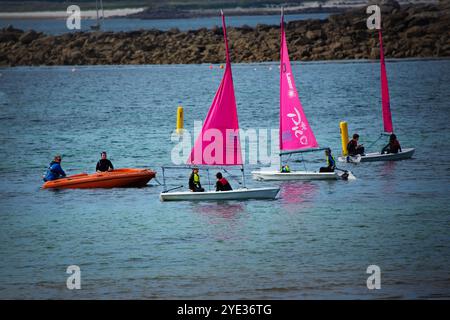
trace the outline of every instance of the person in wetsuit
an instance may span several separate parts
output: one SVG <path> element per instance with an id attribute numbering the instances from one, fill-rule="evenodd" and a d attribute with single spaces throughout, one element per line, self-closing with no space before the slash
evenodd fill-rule
<path id="1" fill-rule="evenodd" d="M 325 154 L 327 163 L 327 167 L 321 167 L 319 172 L 334 172 L 336 165 L 335 159 L 334 158 L 331 153 L 331 148 L 330 150 L 329 148 L 325 150 Z"/>
<path id="2" fill-rule="evenodd" d="M 53 160 L 50 164 L 43 178 L 44 181 L 50 181 L 65 177 L 66 177 L 66 173 L 64 171 L 61 166 L 62 157 L 60 155 L 56 155 Z"/>
<path id="3" fill-rule="evenodd" d="M 232 188 L 228 181 L 222 175 L 222 173 L 218 172 L 216 175 L 217 180 L 216 185 L 216 191 L 231 191 L 232 189 Z"/>
<path id="4" fill-rule="evenodd" d="M 196 167 L 192 169 L 192 172 L 189 179 L 189 189 L 193 192 L 202 192 L 206 191 L 202 187 L 200 182 L 200 178 L 199 173 L 198 175 L 199 169 Z"/>
<path id="5" fill-rule="evenodd" d="M 356 132 L 353 136 L 353 138 L 348 142 L 347 146 L 348 154 L 349 156 L 364 155 L 365 150 L 362 144 L 358 144 L 359 138 L 359 136 Z"/>
<path id="6" fill-rule="evenodd" d="M 113 165 L 109 159 L 107 159 L 107 155 L 105 151 L 104 150 L 101 154 L 101 159 L 97 162 L 96 169 L 97 172 L 105 172 L 114 170 L 114 169 Z"/>
<path id="7" fill-rule="evenodd" d="M 402 152 L 400 144 L 395 134 L 391 134 L 389 139 L 389 143 L 382 149 L 381 154 L 388 153 L 395 153 Z"/>

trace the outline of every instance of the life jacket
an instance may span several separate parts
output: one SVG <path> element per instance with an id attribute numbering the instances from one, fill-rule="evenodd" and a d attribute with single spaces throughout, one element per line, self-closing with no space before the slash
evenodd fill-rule
<path id="1" fill-rule="evenodd" d="M 223 187 L 217 187 L 217 190 L 224 191 L 228 191 L 232 190 L 232 188 L 228 181 L 226 180 L 228 179 L 222 178 L 218 180 L 218 183 Z"/>
<path id="2" fill-rule="evenodd" d="M 347 149 L 349 153 L 351 153 L 355 152 L 358 144 L 357 144 L 356 140 L 353 139 L 349 141 L 347 145 Z"/>
<path id="3" fill-rule="evenodd" d="M 57 167 L 60 167 L 60 165 L 58 162 L 52 161 L 43 176 L 44 181 L 51 181 L 56 179 L 60 177 L 61 176 L 57 169 Z"/>
<path id="4" fill-rule="evenodd" d="M 335 167 L 335 160 L 333 156 L 332 155 L 328 155 L 330 156 L 327 156 L 327 163 L 328 167 Z"/>
<path id="5" fill-rule="evenodd" d="M 389 143 L 389 148 L 391 153 L 398 153 L 401 148 L 399 143 L 398 140 L 395 140 Z"/>
<path id="6" fill-rule="evenodd" d="M 193 179 L 195 184 L 199 184 L 200 183 L 200 179 L 199 175 L 194 173 L 193 175 Z"/>

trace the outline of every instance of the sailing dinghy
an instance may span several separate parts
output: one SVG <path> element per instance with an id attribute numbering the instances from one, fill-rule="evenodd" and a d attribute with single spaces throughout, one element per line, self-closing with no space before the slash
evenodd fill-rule
<path id="1" fill-rule="evenodd" d="M 254 188 L 250 189 L 239 189 L 228 191 L 223 191 L 215 192 L 217 191 L 194 192 L 188 192 L 184 191 L 180 192 L 173 192 L 161 193 L 160 198 L 163 201 L 209 201 L 232 200 L 248 200 L 252 199 L 256 200 L 261 199 L 275 199 L 276 196 L 279 190 L 278 188 Z"/>
<path id="2" fill-rule="evenodd" d="M 295 84 L 290 62 L 284 27 L 284 15 L 282 11 L 281 18 L 281 38 L 280 61 L 280 102 L 279 125 L 280 168 L 283 155 L 288 155 L 307 152 L 322 151 L 327 148 L 320 148 L 303 110 Z M 311 171 L 301 171 L 281 172 L 281 170 L 260 170 L 256 171 L 252 171 L 253 178 L 257 180 L 335 180 L 346 177 L 354 180 L 354 176 L 348 171 L 323 172 Z"/>
<path id="3" fill-rule="evenodd" d="M 380 51 L 380 75 L 381 85 L 382 107 L 382 114 L 384 130 L 380 137 L 384 136 L 388 136 L 394 132 L 391 112 L 390 107 L 390 99 L 387 75 L 383 46 L 382 35 L 381 29 L 378 30 L 379 35 Z M 402 151 L 397 153 L 391 153 L 381 154 L 381 152 L 377 152 L 367 153 L 363 155 L 354 157 L 353 156 L 339 157 L 338 160 L 342 162 L 350 162 L 352 163 L 378 161 L 390 161 L 407 159 L 412 157 L 415 151 L 415 148 L 401 148 Z"/>
<path id="4" fill-rule="evenodd" d="M 191 166 L 212 166 L 216 167 L 227 166 L 240 166 L 242 174 L 243 188 L 227 191 L 221 191 L 193 192 L 189 191 L 173 192 L 163 191 L 160 195 L 161 201 L 206 201 L 229 200 L 266 199 L 275 199 L 279 191 L 279 188 L 245 188 L 245 176 L 238 134 L 239 127 L 236 103 L 226 30 L 225 18 L 222 11 L 222 20 L 226 53 L 226 65 L 223 77 L 208 113 L 199 136 L 198 136 L 187 162 Z M 216 145 L 216 139 L 211 139 L 210 134 L 217 134 L 224 139 Z"/>

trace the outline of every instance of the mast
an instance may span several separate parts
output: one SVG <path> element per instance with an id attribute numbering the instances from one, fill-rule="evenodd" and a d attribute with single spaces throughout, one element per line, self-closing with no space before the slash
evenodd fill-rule
<path id="1" fill-rule="evenodd" d="M 281 13 L 280 32 L 280 36 L 281 40 L 280 45 L 280 82 L 279 99 L 280 103 L 279 118 L 279 147 L 280 151 L 279 155 L 280 159 L 280 170 L 281 172 L 282 162 L 282 155 L 281 151 L 282 145 L 282 104 L 281 106 L 282 100 L 282 83 L 283 85 L 282 76 L 283 60 L 284 52 L 283 48 L 284 44 L 284 38 L 285 40 L 284 33 L 284 7 L 281 7 Z"/>
<path id="2" fill-rule="evenodd" d="M 98 4 L 98 0 L 96 0 L 96 17 L 97 27 L 99 24 L 99 11 Z"/>
<path id="3" fill-rule="evenodd" d="M 390 106 L 390 99 L 388 83 L 387 74 L 385 63 L 383 44 L 382 37 L 382 31 L 380 27 L 379 32 L 380 54 L 380 79 L 381 85 L 382 107 L 382 113 L 384 132 L 388 134 L 393 133 L 393 126 L 391 113 Z"/>
<path id="4" fill-rule="evenodd" d="M 289 57 L 288 49 L 284 25 L 284 13 L 282 9 L 281 18 L 281 26 L 280 71 L 280 91 L 279 120 L 279 144 L 280 154 L 297 153 L 299 150 L 314 149 L 318 147 L 317 141 L 305 115 L 296 86 Z"/>
<path id="5" fill-rule="evenodd" d="M 280 40 L 281 38 L 280 47 L 280 111 L 278 114 L 278 144 L 280 151 L 279 155 L 280 157 L 280 172 L 283 166 L 283 156 L 281 153 L 281 147 L 283 142 L 281 138 L 283 134 L 281 129 L 282 125 L 281 114 L 281 95 L 283 82 L 282 78 L 283 74 L 281 71 L 283 67 L 283 53 L 284 25 L 284 7 L 281 7 L 281 12 L 280 33 Z"/>
<path id="6" fill-rule="evenodd" d="M 104 1 L 100 0 L 100 7 L 102 12 L 101 19 L 104 20 L 104 13 L 103 2 Z"/>
<path id="7" fill-rule="evenodd" d="M 239 166 L 243 165 L 242 156 L 239 138 L 239 125 L 231 66 L 231 62 L 227 37 L 225 17 L 222 11 L 221 13 L 222 17 L 223 33 L 226 52 L 226 65 L 223 76 L 203 124 L 202 129 L 196 140 L 189 157 L 186 163 L 198 165 L 204 165 Z M 222 138 L 222 143 L 218 143 L 219 140 L 206 138 L 213 133 Z"/>

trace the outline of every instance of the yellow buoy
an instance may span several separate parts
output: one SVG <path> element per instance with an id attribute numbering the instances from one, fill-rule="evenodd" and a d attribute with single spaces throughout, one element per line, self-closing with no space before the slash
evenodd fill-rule
<path id="1" fill-rule="evenodd" d="M 340 130 L 342 145 L 342 154 L 345 156 L 349 155 L 348 154 L 347 145 L 349 140 L 348 139 L 348 126 L 346 121 L 341 121 L 339 125 L 340 126 Z"/>
<path id="2" fill-rule="evenodd" d="M 183 108 L 180 104 L 177 109 L 177 117 L 176 126 L 176 130 L 178 134 L 182 133 L 184 124 L 184 113 Z"/>

